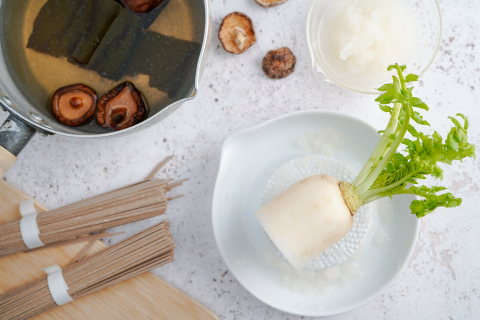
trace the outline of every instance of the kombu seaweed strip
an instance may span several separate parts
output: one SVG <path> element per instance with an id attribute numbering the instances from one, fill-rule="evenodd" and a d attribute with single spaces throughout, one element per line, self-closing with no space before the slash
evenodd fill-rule
<path id="1" fill-rule="evenodd" d="M 83 32 L 86 23 L 85 14 L 86 0 L 49 0 L 41 9 L 34 22 L 34 27 L 27 44 L 27 48 L 31 48 L 36 51 L 56 57 L 67 56 L 72 55 Z"/>
<path id="2" fill-rule="evenodd" d="M 88 1 L 89 4 L 85 10 L 89 18 L 86 26 L 73 54 L 73 57 L 78 61 L 84 64 L 87 64 L 112 24 L 123 9 L 121 5 L 112 0 L 95 0 L 93 1 Z"/>
<path id="3" fill-rule="evenodd" d="M 194 77 L 187 72 L 193 72 L 197 69 L 189 66 L 193 63 L 197 63 L 200 50 L 200 45 L 199 43 L 182 40 L 154 32 L 150 31 L 144 31 L 138 45 L 141 50 L 136 50 L 127 68 L 127 74 L 133 77 L 138 73 L 149 75 L 150 79 L 149 85 L 162 91 L 166 91 L 170 98 L 177 96 L 181 83 L 187 78 Z"/>
<path id="4" fill-rule="evenodd" d="M 118 16 L 95 51 L 86 68 L 97 71 L 100 75 L 113 80 L 118 80 L 125 75 L 125 70 L 135 50 L 145 50 L 137 46 L 142 30 L 142 20 L 128 10 L 122 10 L 121 14 Z"/>

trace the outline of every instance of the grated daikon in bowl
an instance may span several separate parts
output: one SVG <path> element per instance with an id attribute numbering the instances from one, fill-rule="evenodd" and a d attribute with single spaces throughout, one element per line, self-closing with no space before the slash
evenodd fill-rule
<path id="1" fill-rule="evenodd" d="M 313 0 L 307 17 L 307 38 L 312 59 L 314 75 L 345 88 L 357 92 L 371 94 L 377 93 L 376 89 L 386 82 L 390 81 L 392 73 L 386 70 L 388 66 L 396 63 L 407 65 L 407 72 L 423 75 L 432 63 L 441 44 L 442 22 L 438 1 L 434 0 Z"/>

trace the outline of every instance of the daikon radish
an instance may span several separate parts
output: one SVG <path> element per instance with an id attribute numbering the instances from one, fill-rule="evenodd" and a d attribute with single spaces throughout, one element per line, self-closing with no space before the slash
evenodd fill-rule
<path id="1" fill-rule="evenodd" d="M 421 200 L 414 200 L 410 205 L 411 212 L 419 218 L 424 216 L 439 207 L 455 207 L 461 205 L 461 198 L 455 198 L 451 193 L 440 193 L 445 187 L 411 186 L 417 183 L 417 179 L 425 179 L 427 175 L 442 179 L 443 171 L 436 163 L 451 164 L 453 160 L 461 160 L 466 157 L 475 158 L 475 145 L 468 142 L 467 132 L 468 120 L 463 114 L 456 114 L 464 120 L 464 126 L 455 118 L 449 117 L 454 124 L 444 141 L 436 131 L 430 136 L 417 131 L 411 120 L 420 125 L 430 125 L 414 108 L 428 110 L 427 105 L 420 99 L 412 96 L 412 87 L 407 88 L 407 84 L 418 80 L 418 76 L 411 74 L 404 77 L 405 66 L 390 65 L 388 70 L 396 69 L 398 76 L 393 76 L 393 83 L 386 84 L 377 90 L 383 92 L 376 100 L 380 105 L 381 110 L 390 113 L 391 118 L 379 142 L 364 167 L 353 182 L 339 181 L 332 176 L 321 174 L 308 177 L 294 184 L 257 211 L 255 215 L 267 234 L 294 268 L 301 270 L 320 254 L 341 239 L 351 228 L 354 215 L 361 206 L 384 197 L 390 197 L 397 194 L 412 194 L 425 198 Z M 402 152 L 396 152 L 401 143 L 406 147 Z M 407 130 L 412 138 L 405 138 Z"/>

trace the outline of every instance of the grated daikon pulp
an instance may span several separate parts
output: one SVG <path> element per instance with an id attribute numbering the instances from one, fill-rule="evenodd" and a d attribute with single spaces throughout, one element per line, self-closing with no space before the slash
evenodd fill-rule
<path id="1" fill-rule="evenodd" d="M 401 65 L 410 63 L 415 53 L 418 41 L 418 31 L 415 16 L 405 0 L 336 0 L 330 2 L 326 9 L 319 27 L 320 47 L 325 60 L 331 70 L 338 79 L 351 85 L 363 86 L 367 84 L 374 85 L 382 84 L 387 80 L 391 80 L 390 72 L 386 71 L 387 66 L 396 63 Z"/>

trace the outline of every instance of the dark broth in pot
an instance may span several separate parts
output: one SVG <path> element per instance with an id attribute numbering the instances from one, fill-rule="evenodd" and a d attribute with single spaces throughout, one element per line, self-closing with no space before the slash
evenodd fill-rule
<path id="1" fill-rule="evenodd" d="M 36 19 L 47 0 L 3 0 L 1 6 L 0 18 L 1 22 L 1 45 L 7 67 L 16 84 L 33 105 L 51 115 L 50 102 L 53 93 L 60 87 L 78 83 L 84 84 L 95 90 L 99 97 L 122 82 L 131 81 L 142 94 L 150 110 L 150 114 L 154 114 L 174 102 L 186 97 L 194 87 L 196 69 L 204 34 L 204 2 L 197 0 L 171 0 L 151 24 L 142 31 L 134 52 L 126 60 L 128 71 L 116 78 L 109 74 L 111 58 L 105 59 L 105 64 L 100 60 L 98 69 L 89 69 L 68 57 L 39 52 L 37 48 L 27 48 Z M 91 121 L 78 129 L 94 133 L 106 132 L 96 121 Z M 178 56 L 188 56 L 187 62 L 180 68 L 175 69 L 175 74 L 166 74 L 164 66 L 179 65 Z M 119 52 L 124 49 L 119 46 Z"/>

